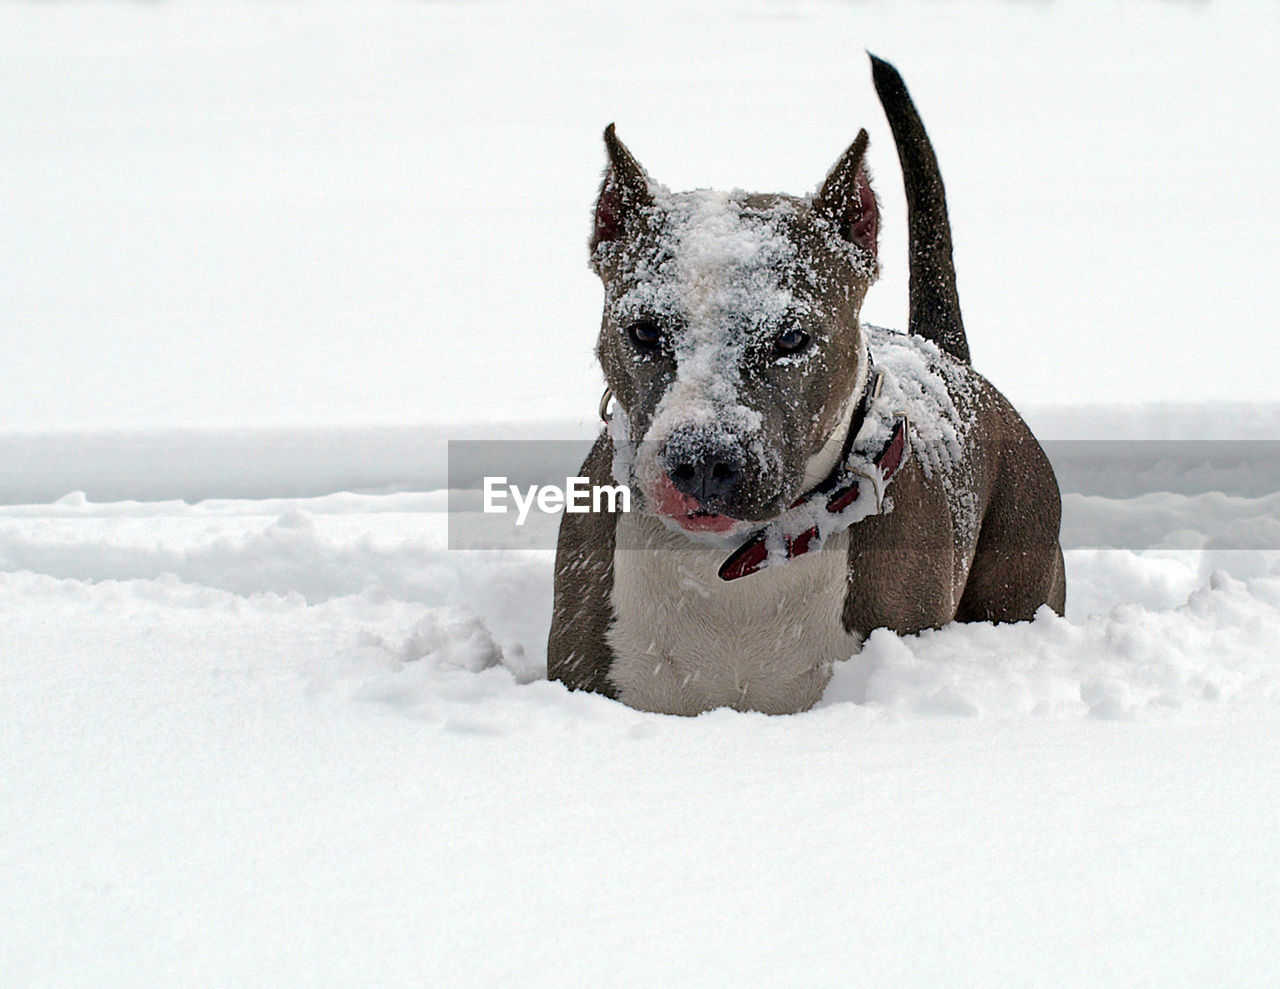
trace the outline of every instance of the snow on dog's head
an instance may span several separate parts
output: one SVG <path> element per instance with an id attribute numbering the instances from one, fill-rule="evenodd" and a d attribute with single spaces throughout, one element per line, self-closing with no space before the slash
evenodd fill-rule
<path id="1" fill-rule="evenodd" d="M 877 210 L 862 163 L 865 135 L 840 160 L 819 192 L 810 198 L 703 190 L 675 193 L 651 180 L 610 129 L 605 133 L 611 161 L 597 202 L 591 264 L 605 283 L 605 300 L 598 354 L 621 413 L 613 429 L 615 446 L 632 446 L 622 458 L 646 508 L 689 531 L 724 533 L 778 515 L 802 492 L 819 459 L 833 459 L 828 441 L 846 420 L 866 368 L 866 353 L 858 316 L 863 295 L 876 275 Z"/>

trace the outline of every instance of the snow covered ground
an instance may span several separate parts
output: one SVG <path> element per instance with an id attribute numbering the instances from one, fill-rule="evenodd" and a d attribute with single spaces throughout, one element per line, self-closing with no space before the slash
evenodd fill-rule
<path id="1" fill-rule="evenodd" d="M 901 192 L 861 48 L 895 59 L 923 107 L 948 179 L 974 360 L 1022 407 L 1043 439 L 1280 440 L 1276 206 L 1280 203 L 1279 20 L 1273 7 L 1238 4 L 862 4 L 765 2 L 595 6 L 572 1 L 359 5 L 355 3 L 0 6 L 0 288 L 6 328 L 0 405 L 0 984 L 1276 984 L 1280 963 L 1280 494 L 1193 472 L 1150 471 L 1127 488 L 1067 491 L 1069 614 L 1017 626 L 957 626 L 902 639 L 880 631 L 838 672 L 818 709 L 786 719 L 719 711 L 691 720 L 645 714 L 544 681 L 551 553 L 447 550 L 444 441 L 463 437 L 589 435 L 601 383 L 589 355 L 598 296 L 584 263 L 585 219 L 602 159 L 598 131 L 611 118 L 643 161 L 670 184 L 810 189 L 860 125 L 870 127 L 886 214 L 886 273 L 866 316 L 899 327 L 905 308 Z"/>
<path id="2" fill-rule="evenodd" d="M 1073 551 L 1068 561 L 1072 611 L 1023 626 L 958 626 L 902 640 L 881 631 L 838 673 L 819 709 L 787 719 L 718 711 L 691 721 L 642 713 L 541 680 L 550 598 L 550 554 L 447 551 L 440 495 L 333 496 L 311 500 L 32 505 L 0 511 L 0 691 L 5 699 L 1 787 L 5 981 L 27 983 L 635 983 L 775 981 L 795 983 L 1265 984 L 1279 972 L 1280 822 L 1280 558 L 1251 580 L 1201 570 L 1197 552 Z"/>

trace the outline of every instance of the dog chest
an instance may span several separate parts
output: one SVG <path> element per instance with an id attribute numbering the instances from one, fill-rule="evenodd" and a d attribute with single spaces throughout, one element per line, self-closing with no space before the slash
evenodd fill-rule
<path id="1" fill-rule="evenodd" d="M 640 709 L 689 715 L 720 706 L 785 714 L 810 708 L 819 698 L 831 674 L 831 664 L 858 651 L 859 638 L 844 631 L 842 616 L 847 578 L 847 532 L 831 538 L 822 550 L 730 583 L 721 580 L 717 573 L 727 551 L 694 543 L 650 517 L 635 513 L 619 517 L 612 597 L 614 619 L 607 636 L 613 659 L 609 677 L 623 702 Z"/>

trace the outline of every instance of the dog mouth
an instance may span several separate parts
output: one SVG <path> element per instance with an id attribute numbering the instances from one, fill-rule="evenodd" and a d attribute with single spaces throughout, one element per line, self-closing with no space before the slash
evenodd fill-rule
<path id="1" fill-rule="evenodd" d="M 723 533 L 733 528 L 740 521 L 728 516 L 704 510 L 697 510 L 681 516 L 668 516 L 683 528 L 690 531 Z"/>
<path id="2" fill-rule="evenodd" d="M 650 500 L 656 514 L 691 532 L 724 533 L 741 524 L 742 520 L 707 508 L 697 499 L 678 490 L 665 472 L 661 472 L 650 494 Z"/>

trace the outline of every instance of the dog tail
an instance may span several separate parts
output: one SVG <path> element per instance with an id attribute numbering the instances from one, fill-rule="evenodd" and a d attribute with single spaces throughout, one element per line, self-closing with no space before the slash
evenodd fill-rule
<path id="1" fill-rule="evenodd" d="M 952 250 L 952 240 L 943 182 L 929 137 L 900 75 L 892 65 L 868 53 L 872 63 L 874 83 L 894 137 L 902 169 L 908 209 L 909 249 L 909 332 L 930 340 L 957 359 L 969 364 L 970 356 L 959 303 Z"/>

